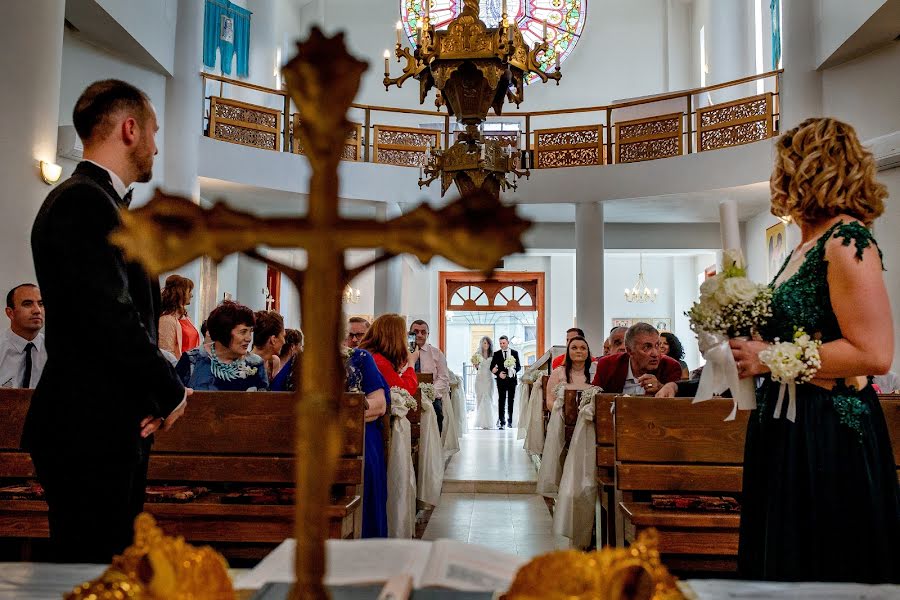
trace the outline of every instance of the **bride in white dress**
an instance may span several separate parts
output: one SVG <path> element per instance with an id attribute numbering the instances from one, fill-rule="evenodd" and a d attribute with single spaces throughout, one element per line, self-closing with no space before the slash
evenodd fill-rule
<path id="1" fill-rule="evenodd" d="M 480 340 L 480 349 L 481 361 L 479 365 L 475 380 L 476 408 L 476 419 L 474 427 L 484 429 L 493 429 L 497 421 L 498 408 L 495 399 L 495 384 L 493 375 L 491 371 L 491 363 L 493 356 L 493 349 L 492 340 L 485 336 Z"/>

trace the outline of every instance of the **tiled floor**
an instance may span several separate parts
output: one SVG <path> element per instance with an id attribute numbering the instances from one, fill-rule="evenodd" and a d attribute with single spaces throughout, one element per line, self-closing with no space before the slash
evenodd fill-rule
<path id="1" fill-rule="evenodd" d="M 569 548 L 568 539 L 552 534 L 552 519 L 543 498 L 533 493 L 536 476 L 534 465 L 522 446 L 522 440 L 516 440 L 516 429 L 496 430 L 471 430 L 460 441 L 460 452 L 452 458 L 445 473 L 444 485 L 440 503 L 433 512 L 424 533 L 423 540 L 446 538 L 480 544 L 506 552 L 530 557 L 560 548 Z"/>
<path id="2" fill-rule="evenodd" d="M 520 482 L 536 482 L 536 473 L 532 461 L 523 448 L 523 441 L 516 439 L 516 429 L 494 430 L 480 430 L 471 428 L 460 441 L 460 452 L 452 458 L 445 472 L 445 481 Z"/>
<path id="3" fill-rule="evenodd" d="M 510 494 L 466 494 L 444 493 L 441 497 L 441 502 L 432 515 L 422 539 L 431 540 L 446 538 L 475 543 L 506 552 L 531 557 L 556 549 L 569 548 L 568 539 L 552 534 L 552 520 L 543 499 L 538 495 Z"/>

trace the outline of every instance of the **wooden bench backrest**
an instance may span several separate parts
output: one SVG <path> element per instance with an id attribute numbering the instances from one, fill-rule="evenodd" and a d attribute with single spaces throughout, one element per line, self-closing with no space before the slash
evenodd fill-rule
<path id="1" fill-rule="evenodd" d="M 148 474 L 149 480 L 260 483 L 289 483 L 294 481 L 293 460 L 294 401 L 291 393 L 249 392 L 195 392 L 191 398 L 185 415 L 171 431 L 156 436 Z M 23 422 L 30 400 L 31 390 L 0 390 L 0 414 L 6 415 L 0 429 L 0 477 L 32 477 L 33 472 L 28 455 L 20 450 L 19 444 Z M 341 397 L 341 425 L 343 432 L 342 457 L 336 483 L 353 484 L 361 482 L 364 441 L 364 398 L 362 394 L 345 393 Z"/>
<path id="2" fill-rule="evenodd" d="M 715 399 L 696 404 L 689 398 L 661 399 L 641 397 L 618 396 L 615 401 L 615 445 L 617 488 L 624 491 L 675 491 L 740 492 L 741 486 L 744 442 L 749 412 L 740 410 L 735 421 L 724 422 L 732 407 L 731 399 Z"/>
<path id="3" fill-rule="evenodd" d="M 891 440 L 895 463 L 898 468 L 898 472 L 900 472 L 900 394 L 884 394 L 879 396 L 885 419 Z"/>
<path id="4" fill-rule="evenodd" d="M 594 421 L 597 452 L 597 466 L 601 469 L 611 470 L 615 463 L 615 439 L 612 408 L 617 394 L 596 394 L 595 399 L 595 416 Z"/>

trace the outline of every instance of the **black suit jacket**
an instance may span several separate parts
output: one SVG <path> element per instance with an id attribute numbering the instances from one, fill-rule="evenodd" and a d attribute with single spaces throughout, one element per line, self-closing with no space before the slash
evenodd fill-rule
<path id="1" fill-rule="evenodd" d="M 146 415 L 166 416 L 180 404 L 185 391 L 174 370 L 157 349 L 157 332 L 160 304 L 159 284 L 137 264 L 126 262 L 121 252 L 108 241 L 109 233 L 120 224 L 120 211 L 126 209 L 105 170 L 86 161 L 79 164 L 72 176 L 49 194 L 38 213 L 32 231 L 32 249 L 36 273 L 46 311 L 45 340 L 48 358 L 40 381 L 34 393 L 24 427 L 22 445 L 33 454 L 47 456 L 74 455 L 99 455 L 114 463 L 138 460 L 148 445 L 140 436 L 140 422 Z"/>
<path id="2" fill-rule="evenodd" d="M 515 371 L 511 372 L 504 365 L 503 351 L 499 350 L 494 353 L 491 365 L 491 372 L 496 366 L 498 370 L 494 375 L 497 381 L 498 385 L 516 385 L 516 374 L 522 369 L 517 351 L 509 349 L 510 354 L 516 361 Z M 499 376 L 502 371 L 507 371 L 507 378 L 502 380 Z"/>

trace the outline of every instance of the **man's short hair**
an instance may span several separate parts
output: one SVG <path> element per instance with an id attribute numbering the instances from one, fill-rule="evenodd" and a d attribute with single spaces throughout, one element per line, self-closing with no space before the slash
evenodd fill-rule
<path id="1" fill-rule="evenodd" d="M 633 349 L 634 340 L 638 335 L 647 334 L 660 335 L 657 329 L 648 323 L 638 322 L 627 329 L 625 336 L 625 344 L 627 348 Z"/>
<path id="2" fill-rule="evenodd" d="M 430 327 L 427 322 L 424 321 L 424 320 L 418 319 L 412 322 L 410 326 L 410 331 L 412 328 L 412 326 L 419 325 L 424 325 L 426 329 L 426 331 L 430 333 Z"/>
<path id="3" fill-rule="evenodd" d="M 95 82 L 86 88 L 77 101 L 73 110 L 73 124 L 81 140 L 86 143 L 92 140 L 103 140 L 112 132 L 115 115 L 123 110 L 131 113 L 139 120 L 141 127 L 147 119 L 150 101 L 145 93 L 129 83 L 115 79 L 108 79 Z"/>
<path id="4" fill-rule="evenodd" d="M 8 293 L 6 299 L 6 304 L 8 308 L 13 309 L 15 308 L 15 301 L 14 303 L 15 292 L 19 289 L 24 287 L 37 288 L 38 286 L 32 283 L 22 283 L 12 288 Z"/>
<path id="5" fill-rule="evenodd" d="M 355 317 L 350 317 L 348 322 L 351 324 L 357 323 L 361 323 L 365 325 L 367 328 L 371 327 L 371 323 L 366 319 L 362 317 L 354 316 Z"/>
<path id="6" fill-rule="evenodd" d="M 500 340 L 505 340 L 509 341 L 509 339 L 506 335 L 502 335 L 497 339 Z"/>
<path id="7" fill-rule="evenodd" d="M 253 335 L 253 343 L 255 347 L 260 348 L 265 345 L 271 336 L 278 336 L 285 330 L 283 318 L 279 313 L 273 310 L 260 310 L 255 313 L 255 323 Z"/>
<path id="8" fill-rule="evenodd" d="M 623 329 L 627 330 L 627 328 L 623 326 L 613 326 L 610 331 L 609 335 L 610 337 L 618 331 L 618 330 Z"/>
<path id="9" fill-rule="evenodd" d="M 585 337 L 584 331 L 582 329 L 575 327 L 571 328 L 569 328 L 566 332 L 567 334 L 571 332 L 575 332 L 578 336 L 583 337 Z"/>

